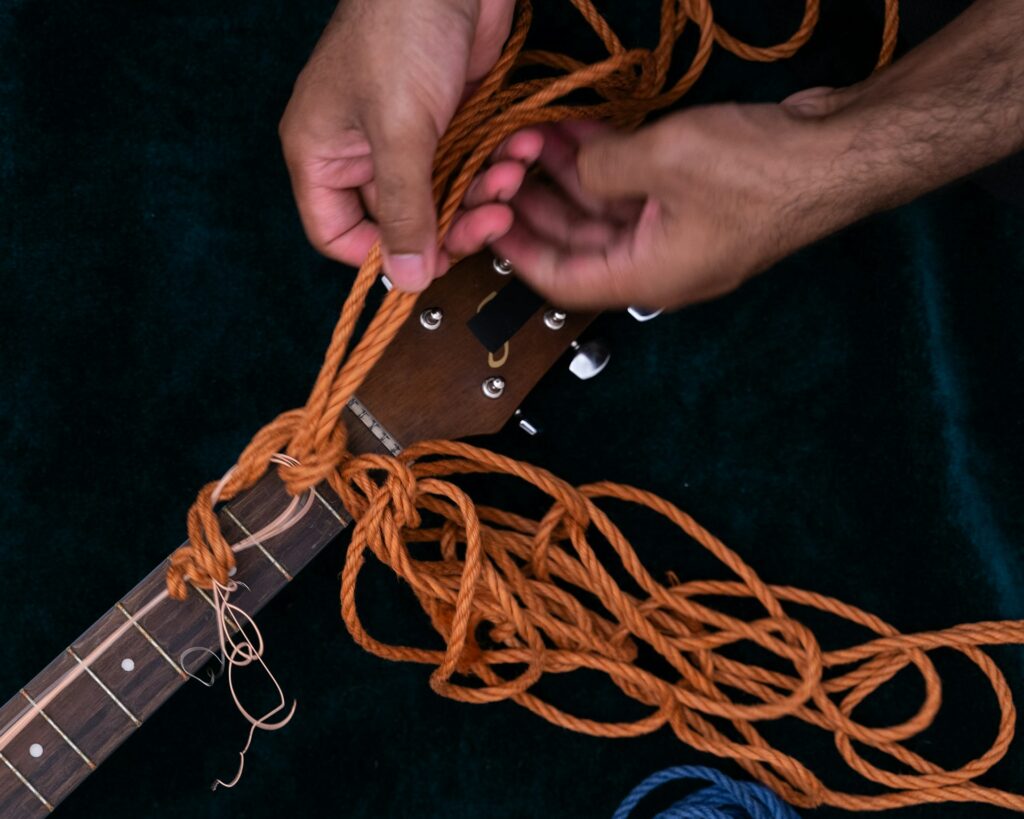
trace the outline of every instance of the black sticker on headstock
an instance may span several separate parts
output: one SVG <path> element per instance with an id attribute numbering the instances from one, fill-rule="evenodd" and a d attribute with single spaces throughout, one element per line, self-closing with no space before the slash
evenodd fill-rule
<path id="1" fill-rule="evenodd" d="M 543 306 L 544 300 L 518 279 L 510 277 L 509 281 L 467 324 L 474 335 L 489 352 L 496 352 Z"/>

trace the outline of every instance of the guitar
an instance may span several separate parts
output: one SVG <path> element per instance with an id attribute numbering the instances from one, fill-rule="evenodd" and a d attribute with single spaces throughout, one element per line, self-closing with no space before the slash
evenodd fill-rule
<path id="1" fill-rule="evenodd" d="M 599 345 L 576 343 L 594 316 L 561 312 L 547 305 L 512 276 L 508 264 L 482 255 L 464 260 L 422 294 L 413 313 L 344 412 L 351 452 L 397 453 L 406 442 L 431 438 L 453 438 L 494 433 L 517 415 L 522 399 L 567 350 L 574 352 L 570 368 L 583 379 L 599 373 L 608 357 Z M 166 561 L 162 562 L 0 708 L 0 817 L 28 819 L 47 815 L 187 681 L 195 677 L 220 648 L 214 602 L 209 593 L 192 586 L 185 602 L 169 600 L 164 592 Z M 350 519 L 337 497 L 324 484 L 316 489 L 312 506 L 296 525 L 239 553 L 235 580 L 240 585 L 230 601 L 253 616 L 346 528 Z M 223 506 L 219 513 L 223 532 L 232 543 L 250 536 L 276 518 L 291 500 L 273 470 L 254 487 Z M 517 420 L 529 434 L 536 430 L 521 415 Z"/>

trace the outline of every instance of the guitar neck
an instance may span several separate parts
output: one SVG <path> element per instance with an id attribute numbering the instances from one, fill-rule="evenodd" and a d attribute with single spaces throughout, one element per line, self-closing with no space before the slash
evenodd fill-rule
<path id="1" fill-rule="evenodd" d="M 167 598 L 165 588 L 166 560 L 0 709 L 0 816 L 30 819 L 47 814 L 210 658 L 221 653 L 213 598 L 192 587 L 183 603 Z M 593 315 L 544 312 L 544 303 L 508 274 L 508 267 L 483 254 L 462 261 L 422 293 L 410 320 L 405 323 L 344 411 L 349 451 L 398 454 L 401 441 L 489 434 L 503 427 L 528 392 L 593 319 Z M 292 528 L 236 554 L 238 587 L 230 601 L 252 616 L 343 529 L 349 520 L 336 496 L 321 484 L 309 510 Z M 223 534 L 232 543 L 243 541 L 276 519 L 291 500 L 273 470 L 252 488 L 227 504 L 218 512 Z"/>
<path id="2" fill-rule="evenodd" d="M 190 586 L 187 599 L 180 602 L 165 596 L 165 579 L 168 563 L 166 559 L 14 696 L 0 710 L 0 816 L 30 819 L 48 814 L 198 670 L 221 652 L 216 616 L 211 593 Z M 336 496 L 323 484 L 315 490 L 312 506 L 293 528 L 238 553 L 235 579 L 241 582 L 230 601 L 253 616 L 347 526 L 349 519 Z M 286 507 L 290 499 L 274 471 L 220 510 L 221 529 L 229 542 L 237 542 L 260 530 Z M 386 451 L 383 443 L 347 409 L 353 452 Z"/>

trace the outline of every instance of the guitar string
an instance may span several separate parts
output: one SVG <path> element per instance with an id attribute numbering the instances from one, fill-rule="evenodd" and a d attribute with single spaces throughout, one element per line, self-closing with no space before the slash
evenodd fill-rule
<path id="1" fill-rule="evenodd" d="M 70 685 L 82 675 L 87 667 L 91 667 L 93 663 L 115 644 L 123 636 L 133 628 L 131 621 L 125 620 L 79 663 L 75 663 L 72 667 L 46 688 L 35 700 L 33 704 L 23 708 L 19 715 L 12 720 L 0 735 L 0 752 L 4 751 L 16 737 Z M 143 618 L 160 603 L 168 599 L 167 589 L 158 593 L 145 605 L 133 615 L 137 618 Z"/>

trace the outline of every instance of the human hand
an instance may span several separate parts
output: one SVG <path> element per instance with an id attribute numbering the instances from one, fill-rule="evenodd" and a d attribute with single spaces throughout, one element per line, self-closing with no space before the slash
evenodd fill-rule
<path id="1" fill-rule="evenodd" d="M 847 133 L 831 128 L 806 95 L 789 105 L 713 105 L 681 111 L 628 135 L 594 123 L 565 123 L 541 129 L 544 145 L 540 160 L 549 179 L 530 176 L 511 202 L 516 217 L 510 230 L 491 244 L 495 253 L 510 260 L 519 274 L 553 303 L 569 308 L 604 308 L 635 304 L 647 307 L 676 307 L 722 295 L 793 251 L 860 217 L 871 205 L 852 185 L 848 189 L 837 162 L 849 145 Z M 448 245 L 453 252 L 468 252 L 474 248 L 462 243 L 459 223 L 454 225 Z"/>
<path id="2" fill-rule="evenodd" d="M 513 229 L 493 243 L 494 252 L 509 259 L 523 278 L 553 302 L 566 307 L 595 308 L 619 306 L 676 307 L 722 295 L 790 253 L 873 212 L 899 205 L 1024 148 L 1024 95 L 1011 94 L 1024 67 L 1024 12 L 1014 0 L 978 1 L 950 25 L 885 70 L 847 88 L 815 88 L 797 93 L 778 105 L 718 105 L 690 108 L 626 135 L 590 124 L 563 124 L 545 129 L 541 163 L 556 186 L 545 186 L 532 175 L 512 201 L 515 217 Z"/>
<path id="3" fill-rule="evenodd" d="M 299 78 L 280 124 L 280 136 L 302 222 L 312 244 L 326 256 L 351 265 L 360 265 L 376 240 L 382 239 L 385 270 L 399 290 L 420 291 L 447 267 L 447 255 L 437 250 L 435 209 L 431 188 L 432 161 L 437 143 L 461 101 L 495 64 L 510 30 L 514 0 L 433 0 L 428 3 L 410 3 L 405 0 L 342 0 Z M 521 184 L 526 165 L 536 159 L 541 145 L 536 133 L 524 131 L 506 142 L 489 168 L 474 185 L 471 210 L 459 233 L 480 245 L 501 235 L 512 223 L 512 211 L 505 202 Z"/>

